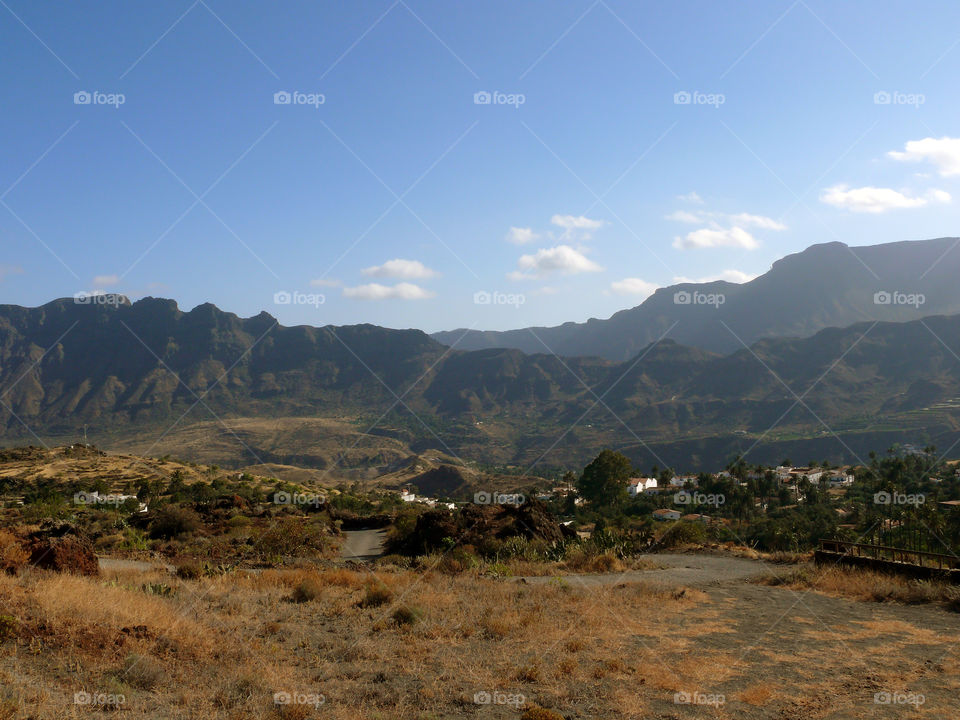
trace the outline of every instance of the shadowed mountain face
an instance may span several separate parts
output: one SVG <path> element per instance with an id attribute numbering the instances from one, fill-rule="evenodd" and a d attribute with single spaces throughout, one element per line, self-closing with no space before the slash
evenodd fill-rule
<path id="1" fill-rule="evenodd" d="M 826 327 L 843 327 L 859 321 L 905 321 L 928 315 L 960 313 L 960 285 L 955 280 L 960 271 L 960 238 L 946 238 L 851 248 L 839 242 L 816 245 L 776 262 L 766 274 L 741 285 L 720 281 L 703 284 L 681 284 L 661 289 L 639 306 L 616 313 L 608 319 L 500 332 L 457 330 L 432 334 L 433 339 L 466 350 L 496 347 L 516 348 L 529 353 L 546 352 L 545 346 L 560 356 L 595 355 L 618 361 L 627 360 L 664 335 L 680 343 L 726 354 L 765 337 L 807 337 Z M 899 303 L 896 293 L 925 295 L 922 307 Z M 891 293 L 891 304 L 876 304 L 875 293 Z M 709 303 L 710 296 L 723 295 L 723 304 Z"/>
<path id="2" fill-rule="evenodd" d="M 344 327 L 281 327 L 266 313 L 245 320 L 207 304 L 182 313 L 173 301 L 149 298 L 130 305 L 82 305 L 63 299 L 38 308 L 0 306 L 0 417 L 7 439 L 78 433 L 85 423 L 120 437 L 162 432 L 172 425 L 210 419 L 210 412 L 225 418 L 333 418 L 359 422 L 362 429 L 383 415 L 378 432 L 394 427 L 412 448 L 441 446 L 464 457 L 491 462 L 529 463 L 547 452 L 547 464 L 579 462 L 606 446 L 619 447 L 645 460 L 659 448 L 711 438 L 735 438 L 740 449 L 790 438 L 816 438 L 833 443 L 820 456 L 849 457 L 850 434 L 896 430 L 911 439 L 944 436 L 957 428 L 954 405 L 960 395 L 960 316 L 927 318 L 904 323 L 865 323 L 824 330 L 809 338 L 766 339 L 725 356 L 663 340 L 624 362 L 524 354 L 516 350 L 492 349 L 469 352 L 448 349 L 417 330 L 391 330 L 368 325 Z M 703 465 L 724 462 L 732 444 L 698 450 Z"/>

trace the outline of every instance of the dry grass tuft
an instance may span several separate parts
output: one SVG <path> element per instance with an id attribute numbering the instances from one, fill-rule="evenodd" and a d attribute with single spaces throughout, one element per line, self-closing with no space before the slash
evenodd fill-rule
<path id="1" fill-rule="evenodd" d="M 907 604 L 944 603 L 949 609 L 960 610 L 960 589 L 947 583 L 912 579 L 862 568 L 832 567 L 820 567 L 805 565 L 789 570 L 776 572 L 760 579 L 763 584 L 789 587 L 793 589 L 810 589 L 832 595 L 870 602 L 895 602 Z"/>

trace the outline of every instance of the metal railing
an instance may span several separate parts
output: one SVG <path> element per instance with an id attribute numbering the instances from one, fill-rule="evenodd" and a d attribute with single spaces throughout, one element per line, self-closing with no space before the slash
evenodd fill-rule
<path id="1" fill-rule="evenodd" d="M 943 569 L 955 569 L 960 567 L 960 558 L 954 555 L 902 548 L 878 544 L 858 543 L 835 540 L 821 540 L 820 545 L 821 551 L 834 553 L 851 557 L 859 557 L 892 562 L 903 563 L 923 567 Z"/>

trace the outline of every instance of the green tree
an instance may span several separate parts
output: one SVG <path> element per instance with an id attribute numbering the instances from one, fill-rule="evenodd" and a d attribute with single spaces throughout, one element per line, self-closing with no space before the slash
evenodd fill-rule
<path id="1" fill-rule="evenodd" d="M 577 484 L 578 491 L 583 498 L 598 507 L 614 508 L 620 506 L 626 499 L 627 495 L 626 491 L 627 483 L 632 473 L 630 460 L 620 453 L 604 449 L 584 470 Z"/>

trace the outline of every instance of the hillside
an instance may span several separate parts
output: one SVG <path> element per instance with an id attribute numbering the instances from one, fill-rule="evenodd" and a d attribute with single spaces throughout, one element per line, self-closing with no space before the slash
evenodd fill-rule
<path id="1" fill-rule="evenodd" d="M 616 361 L 625 361 L 665 334 L 679 343 L 727 354 L 766 337 L 807 337 L 826 327 L 843 327 L 859 321 L 906 321 L 929 315 L 960 313 L 960 289 L 954 279 L 960 271 L 960 252 L 952 252 L 958 238 L 939 239 L 853 247 L 837 242 L 819 244 L 775 262 L 768 272 L 743 285 L 720 281 L 700 284 L 683 283 L 659 289 L 639 306 L 616 313 L 608 319 L 498 332 L 460 329 L 432 334 L 434 340 L 466 350 L 513 348 L 529 353 L 545 353 L 545 345 L 561 356 L 597 355 Z M 875 292 L 923 293 L 926 301 L 919 309 L 908 305 L 879 305 L 873 302 Z M 719 305 L 676 304 L 673 297 L 678 293 L 722 294 L 726 301 Z"/>
<path id="2" fill-rule="evenodd" d="M 960 388 L 960 316 L 831 328 L 808 338 L 767 339 L 725 356 L 664 340 L 625 362 L 524 354 L 516 350 L 450 351 L 417 330 L 397 331 L 367 325 L 347 327 L 281 327 L 265 313 L 245 320 L 207 304 L 183 313 L 172 301 L 147 299 L 114 307 L 77 304 L 63 299 L 38 308 L 0 307 L 0 414 L 6 444 L 21 444 L 35 437 L 77 440 L 86 428 L 92 442 L 145 455 L 167 454 L 235 467 L 272 464 L 327 470 L 336 481 L 369 480 L 394 471 L 414 455 L 441 452 L 452 462 L 513 466 L 512 472 L 580 463 L 604 447 L 620 447 L 644 465 L 660 461 L 687 468 L 713 467 L 758 442 L 755 453 L 800 454 L 849 461 L 864 448 L 888 447 L 894 441 L 933 441 L 948 447 L 958 429 L 955 417 Z"/>

